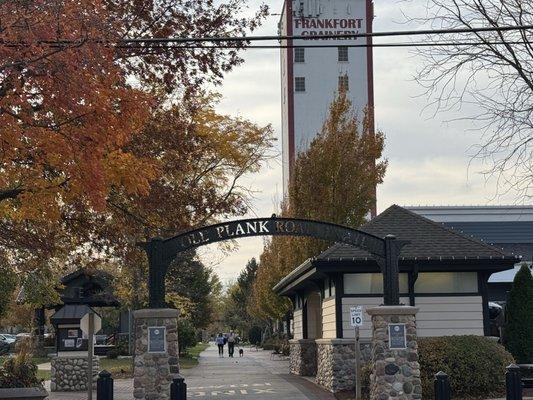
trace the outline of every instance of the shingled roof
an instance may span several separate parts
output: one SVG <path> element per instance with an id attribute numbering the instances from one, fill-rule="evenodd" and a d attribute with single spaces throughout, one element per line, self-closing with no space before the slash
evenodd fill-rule
<path id="1" fill-rule="evenodd" d="M 397 239 L 407 240 L 411 242 L 403 248 L 400 255 L 400 260 L 441 259 L 445 260 L 460 259 L 492 259 L 515 258 L 514 255 L 506 253 L 501 249 L 449 228 L 403 208 L 397 205 L 393 205 L 384 211 L 372 220 L 361 227 L 360 230 L 380 237 L 384 237 L 389 234 L 395 235 Z M 342 259 L 361 260 L 373 258 L 370 254 L 363 250 L 345 244 L 335 244 L 318 256 L 316 260 L 335 260 Z"/>

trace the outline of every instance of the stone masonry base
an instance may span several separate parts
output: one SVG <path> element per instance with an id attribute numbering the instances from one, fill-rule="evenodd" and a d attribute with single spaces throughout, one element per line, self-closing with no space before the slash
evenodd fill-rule
<path id="1" fill-rule="evenodd" d="M 135 333 L 136 337 L 135 344 L 134 377 L 134 391 L 133 395 L 134 399 L 153 400 L 168 400 L 170 397 L 170 385 L 174 377 L 178 375 L 179 371 L 178 354 L 178 340 L 177 325 L 178 311 L 173 309 L 146 309 L 134 311 L 135 325 Z M 162 326 L 166 327 L 166 352 L 162 353 L 148 353 L 148 327 L 159 327 Z"/>
<path id="2" fill-rule="evenodd" d="M 367 313 L 372 317 L 373 330 L 372 345 L 372 356 L 373 370 L 370 380 L 370 398 L 377 400 L 387 400 L 391 399 L 406 400 L 422 399 L 420 368 L 417 349 L 417 339 L 415 315 L 419 309 L 414 307 L 404 306 L 382 306 L 367 309 Z M 389 336 L 388 327 L 390 323 L 405 323 L 407 349 L 393 350 L 389 349 Z"/>
<path id="3" fill-rule="evenodd" d="M 355 340 L 351 339 L 317 339 L 317 366 L 316 383 L 328 390 L 334 393 L 353 390 L 355 386 Z"/>
<path id="4" fill-rule="evenodd" d="M 87 381 L 88 357 L 54 357 L 51 361 L 51 376 L 50 391 L 55 392 L 83 391 L 87 390 Z M 100 368 L 99 363 L 99 359 L 96 355 L 93 359 L 93 388 L 96 388 L 96 381 Z"/>
<path id="5" fill-rule="evenodd" d="M 315 376 L 317 369 L 316 344 L 314 339 L 296 339 L 290 341 L 290 373 L 302 376 Z"/>

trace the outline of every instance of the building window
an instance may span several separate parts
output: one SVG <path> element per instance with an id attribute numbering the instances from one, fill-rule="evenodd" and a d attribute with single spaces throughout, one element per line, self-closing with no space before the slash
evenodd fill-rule
<path id="1" fill-rule="evenodd" d="M 349 61 L 348 56 L 348 47 L 342 46 L 343 47 L 338 47 L 338 61 L 341 62 L 347 62 Z"/>
<path id="2" fill-rule="evenodd" d="M 305 48 L 295 48 L 294 51 L 294 61 L 297 63 L 304 63 L 305 61 Z"/>
<path id="3" fill-rule="evenodd" d="M 415 293 L 419 294 L 446 293 L 478 293 L 478 281 L 476 272 L 428 272 L 426 273 L 419 273 L 414 288 Z"/>
<path id="4" fill-rule="evenodd" d="M 347 75 L 342 75 L 344 76 L 339 76 L 338 88 L 339 92 L 345 92 L 349 91 L 349 80 Z"/>
<path id="5" fill-rule="evenodd" d="M 295 77 L 295 91 L 298 92 L 305 92 L 306 90 L 306 84 L 305 77 Z"/>
<path id="6" fill-rule="evenodd" d="M 383 275 L 380 273 L 362 273 L 358 274 L 344 274 L 344 294 L 370 294 L 383 295 Z M 408 273 L 399 273 L 399 287 L 400 293 L 405 294 L 409 293 L 408 286 Z"/>

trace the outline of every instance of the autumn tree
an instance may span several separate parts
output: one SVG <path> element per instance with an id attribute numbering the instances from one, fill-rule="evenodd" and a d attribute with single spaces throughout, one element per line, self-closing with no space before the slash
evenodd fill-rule
<path id="1" fill-rule="evenodd" d="M 258 127 L 245 120 L 219 115 L 214 111 L 215 98 L 201 92 L 203 83 L 220 83 L 224 74 L 242 62 L 238 51 L 243 47 L 228 50 L 180 48 L 173 46 L 134 44 L 131 39 L 142 37 L 245 35 L 259 24 L 267 12 L 264 6 L 251 19 L 238 16 L 247 4 L 245 0 L 216 4 L 212 0 L 143 2 L 46 0 L 35 2 L 8 0 L 0 4 L 0 138 L 2 145 L 0 161 L 0 251 L 12 268 L 23 274 L 29 271 L 67 268 L 82 259 L 110 258 L 124 262 L 123 272 L 138 288 L 143 284 L 145 269 L 144 255 L 135 248 L 135 243 L 155 234 L 170 234 L 213 218 L 246 211 L 247 192 L 238 183 L 241 176 L 258 168 L 272 140 L 270 127 Z"/>
<path id="2" fill-rule="evenodd" d="M 3 174 L 0 178 L 0 212 L 11 219 L 56 220 L 60 217 L 60 205 L 83 201 L 83 206 L 103 210 L 110 189 L 118 186 L 133 194 L 145 194 L 155 173 L 149 159 L 135 157 L 123 147 L 142 129 L 157 102 L 168 100 L 159 96 L 166 93 L 174 96 L 194 93 L 204 82 L 220 83 L 224 73 L 242 62 L 237 49 L 218 51 L 214 49 L 186 49 L 173 46 L 137 46 L 125 40 L 143 37 L 163 37 L 243 35 L 257 26 L 266 13 L 266 7 L 261 7 L 254 18 L 240 18 L 239 13 L 248 3 L 244 0 L 215 5 L 212 0 L 203 0 L 192 3 L 187 1 L 132 2 L 87 0 L 77 1 L 46 0 L 35 2 L 8 0 L 0 3 L 0 119 L 2 146 L 1 162 Z"/>
<path id="3" fill-rule="evenodd" d="M 0 281 L 0 319 L 6 316 L 7 311 L 9 307 L 12 303 L 14 299 L 14 293 L 16 289 L 18 282 L 16 275 L 13 270 L 9 267 L 8 263 L 0 258 L 0 275 L 2 278 Z"/>
<path id="4" fill-rule="evenodd" d="M 510 31 L 463 32 L 446 35 L 446 46 L 439 45 L 434 36 L 428 36 L 424 42 L 429 45 L 418 49 L 417 54 L 421 56 L 423 65 L 416 77 L 417 82 L 423 87 L 432 107 L 437 111 L 461 111 L 474 128 L 478 128 L 482 135 L 481 142 L 475 146 L 473 155 L 486 163 L 485 175 L 497 178 L 499 193 L 512 192 L 525 201 L 531 198 L 533 185 L 533 161 L 532 152 L 533 130 L 533 43 L 530 30 L 519 29 Z M 411 22 L 433 29 L 467 30 L 474 28 L 497 28 L 533 25 L 533 3 L 529 0 L 427 0 L 424 16 L 411 18 Z"/>
<path id="5" fill-rule="evenodd" d="M 360 226 L 375 203 L 375 187 L 382 182 L 387 165 L 386 161 L 380 160 L 384 145 L 384 135 L 380 132 L 372 133 L 370 118 L 366 117 L 361 121 L 357 118 L 352 104 L 345 92 L 340 92 L 331 104 L 322 129 L 311 143 L 308 150 L 298 155 L 291 172 L 288 195 L 281 207 L 283 216 L 321 220 L 355 228 Z M 272 288 L 285 276 L 309 257 L 316 256 L 331 244 L 321 240 L 298 237 L 273 237 L 265 247 L 260 259 L 260 263 L 254 288 L 254 300 L 252 308 L 256 314 L 264 317 L 281 318 L 290 308 L 289 302 L 273 293 Z"/>
<path id="6" fill-rule="evenodd" d="M 93 215 L 86 215 L 94 229 L 93 238 L 100 238 L 103 247 L 124 261 L 122 272 L 126 282 L 138 282 L 144 284 L 147 274 L 145 256 L 135 244 L 156 236 L 171 236 L 190 228 L 212 222 L 217 218 L 243 215 L 248 209 L 249 190 L 240 184 L 240 179 L 246 174 L 258 171 L 261 164 L 273 155 L 270 150 L 274 141 L 271 126 L 260 127 L 243 119 L 218 114 L 215 110 L 216 96 L 198 97 L 155 114 L 139 137 L 132 141 L 128 148 L 132 153 L 149 157 L 157 162 L 158 178 L 151 183 L 151 191 L 145 196 L 132 196 L 123 191 L 114 190 L 108 198 L 108 214 L 101 214 L 95 221 Z M 130 292 L 132 303 L 139 305 L 146 299 L 137 297 L 144 292 Z"/>

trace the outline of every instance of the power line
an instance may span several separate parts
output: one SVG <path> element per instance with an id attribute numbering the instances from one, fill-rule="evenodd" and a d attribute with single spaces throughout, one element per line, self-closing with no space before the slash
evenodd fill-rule
<path id="1" fill-rule="evenodd" d="M 309 49 L 318 48 L 336 48 L 340 47 L 355 48 L 365 48 L 370 47 L 374 48 L 429 47 L 467 46 L 486 45 L 512 45 L 527 44 L 523 41 L 500 42 L 483 42 L 478 41 L 474 42 L 408 42 L 368 44 L 316 45 L 255 45 L 251 46 L 227 45 L 186 45 L 148 45 L 121 45 L 116 47 L 123 49 L 139 49 L 154 50 L 177 49 L 266 49 L 283 49 L 304 48 Z"/>
<path id="2" fill-rule="evenodd" d="M 111 41 L 98 39 L 86 39 L 82 41 L 59 40 L 53 41 L 45 40 L 35 42 L 39 44 L 58 46 L 78 45 L 84 42 L 97 43 L 103 44 L 108 46 L 125 47 L 130 44 L 151 44 L 172 43 L 181 44 L 210 42 L 214 43 L 235 42 L 245 43 L 257 41 L 310 40 L 344 39 L 345 40 L 361 38 L 395 37 L 402 36 L 441 35 L 467 33 L 498 32 L 502 32 L 533 29 L 533 25 L 516 25 L 518 26 L 495 27 L 466 28 L 452 29 L 428 30 L 377 32 L 369 33 L 341 34 L 312 35 L 283 35 L 261 36 L 219 37 L 202 37 L 196 38 L 192 37 L 180 38 L 143 38 L 121 39 L 115 43 Z M 0 40 L 1 45 L 9 47 L 24 47 L 30 44 L 21 42 L 9 42 Z M 359 45 L 366 48 L 369 45 Z M 393 46 L 381 46 L 384 47 L 395 47 Z M 352 47 L 356 45 L 346 45 Z M 317 46 L 307 46 L 310 47 L 319 47 Z"/>
<path id="3" fill-rule="evenodd" d="M 142 38 L 124 39 L 120 42 L 127 43 L 185 43 L 216 42 L 243 42 L 264 41 L 297 40 L 347 39 L 367 38 L 382 37 L 407 36 L 434 35 L 454 34 L 463 33 L 502 32 L 509 31 L 533 29 L 533 25 L 516 25 L 518 26 L 467 28 L 431 30 L 399 31 L 364 33 L 348 34 L 306 35 L 282 35 L 260 36 L 220 37 L 179 38 Z"/>

